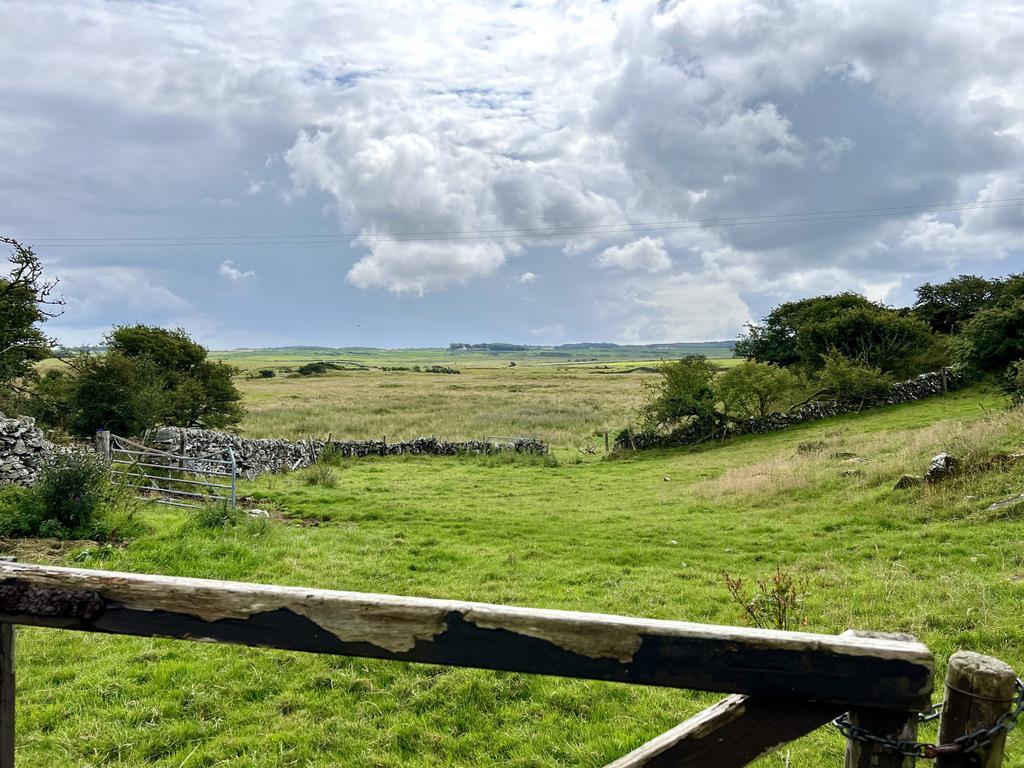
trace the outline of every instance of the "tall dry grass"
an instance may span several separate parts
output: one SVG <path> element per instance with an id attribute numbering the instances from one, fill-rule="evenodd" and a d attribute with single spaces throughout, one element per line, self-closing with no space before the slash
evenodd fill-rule
<path id="1" fill-rule="evenodd" d="M 261 437 L 305 438 L 310 436 L 346 439 L 386 438 L 397 440 L 433 435 L 448 439 L 477 439 L 487 436 L 533 435 L 560 447 L 598 443 L 604 430 L 617 431 L 628 423 L 644 394 L 642 382 L 653 374 L 601 374 L 587 368 L 517 367 L 464 369 L 460 376 L 408 372 L 358 371 L 334 373 L 319 377 L 284 377 L 238 381 L 248 412 L 240 427 L 244 434 Z"/>
<path id="2" fill-rule="evenodd" d="M 697 487 L 698 493 L 706 497 L 737 496 L 751 497 L 784 493 L 817 485 L 825 477 L 846 476 L 864 485 L 879 485 L 893 482 L 903 475 L 922 476 L 927 469 L 931 458 L 939 453 L 949 453 L 959 461 L 959 478 L 948 484 L 936 486 L 931 492 L 941 494 L 958 493 L 964 483 L 979 473 L 1009 466 L 1011 453 L 1024 451 L 1024 406 L 1010 409 L 993 411 L 974 421 L 942 420 L 925 427 L 852 433 L 836 431 L 794 447 L 783 447 L 769 458 L 726 469 L 721 475 L 701 482 Z"/>

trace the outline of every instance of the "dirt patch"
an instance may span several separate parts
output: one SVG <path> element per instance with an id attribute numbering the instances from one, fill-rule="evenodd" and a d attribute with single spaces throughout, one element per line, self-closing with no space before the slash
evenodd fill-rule
<path id="1" fill-rule="evenodd" d="M 88 548 L 95 548 L 99 545 L 93 540 L 64 540 L 48 538 L 0 538 L 0 555 L 14 557 L 19 561 L 43 564 L 56 564 L 64 561 L 71 553 Z"/>

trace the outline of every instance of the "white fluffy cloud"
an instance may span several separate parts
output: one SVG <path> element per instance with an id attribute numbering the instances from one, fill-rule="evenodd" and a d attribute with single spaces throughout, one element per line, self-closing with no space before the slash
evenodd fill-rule
<path id="1" fill-rule="evenodd" d="M 595 260 L 596 265 L 602 268 L 622 271 L 639 270 L 654 273 L 668 271 L 672 266 L 672 262 L 666 250 L 664 242 L 661 238 L 644 237 L 633 242 L 619 246 L 612 246 L 599 253 Z"/>
<path id="2" fill-rule="evenodd" d="M 519 275 L 516 279 L 517 282 L 521 284 L 528 284 L 533 282 L 537 279 L 538 275 L 532 272 L 526 271 Z"/>
<path id="3" fill-rule="evenodd" d="M 222 262 L 218 269 L 218 274 L 222 277 L 232 282 L 240 282 L 248 278 L 254 277 L 256 275 L 255 271 L 249 270 L 243 270 L 237 262 L 229 259 Z"/>
<path id="4" fill-rule="evenodd" d="M 160 313 L 166 314 L 187 311 L 192 307 L 189 301 L 160 283 L 160 278 L 144 269 L 131 267 L 101 267 L 87 268 L 65 267 L 58 270 L 60 292 L 67 300 L 67 315 L 89 320 L 112 306 L 133 312 Z"/>
<path id="5" fill-rule="evenodd" d="M 735 330 L 751 320 L 750 310 L 731 285 L 715 282 L 699 275 L 680 274 L 667 278 L 648 278 L 629 280 L 618 294 L 607 297 L 603 303 L 604 312 L 621 319 L 617 340 L 628 343 L 654 343 L 672 340 L 686 341 L 729 338 L 735 335 Z"/>

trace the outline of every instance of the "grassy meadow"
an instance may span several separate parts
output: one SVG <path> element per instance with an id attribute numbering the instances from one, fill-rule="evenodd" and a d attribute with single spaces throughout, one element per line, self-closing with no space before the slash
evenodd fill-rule
<path id="1" fill-rule="evenodd" d="M 557 446 L 580 447 L 602 445 L 604 430 L 614 433 L 626 425 L 644 395 L 644 382 L 656 378 L 655 368 L 660 360 L 681 351 L 627 347 L 608 349 L 597 347 L 558 353 L 548 350 L 501 353 L 435 350 L 338 350 L 298 349 L 227 352 L 213 355 L 242 369 L 237 381 L 249 412 L 239 428 L 246 435 L 262 437 L 364 439 L 386 437 L 396 440 L 432 435 L 452 439 L 478 439 L 488 436 L 536 436 Z M 293 369 L 313 361 L 328 361 L 347 368 L 316 376 L 298 376 Z M 689 351 L 703 353 L 723 367 L 737 362 L 728 348 L 696 347 Z M 418 366 L 441 365 L 461 371 L 458 375 L 381 369 Z M 252 378 L 259 369 L 275 370 L 275 378 Z"/>
<path id="2" fill-rule="evenodd" d="M 579 453 L 572 442 L 613 421 L 638 395 L 639 376 L 523 368 L 471 370 L 460 376 L 370 372 L 380 387 L 393 381 L 410 389 L 401 400 L 339 372 L 319 379 L 272 379 L 245 384 L 253 411 L 246 429 L 271 431 L 274 408 L 290 408 L 288 393 L 303 397 L 311 420 L 320 409 L 320 433 L 347 425 L 400 435 L 394 424 L 441 425 L 438 413 L 462 413 L 475 430 L 512 430 L 531 401 L 550 414 L 534 426 L 560 445 L 553 457 L 391 457 L 339 462 L 325 479 L 306 470 L 244 482 L 240 491 L 273 517 L 220 528 L 203 528 L 188 511 L 152 507 L 141 511 L 149 531 L 121 548 L 83 544 L 54 551 L 41 542 L 6 542 L 20 558 L 88 567 L 460 599 L 729 624 L 745 624 L 722 579 L 723 570 L 750 583 L 780 565 L 807 580 L 800 627 L 830 634 L 854 627 L 914 633 L 935 651 L 940 681 L 946 657 L 959 648 L 988 652 L 1024 670 L 1024 505 L 987 513 L 990 502 L 1024 491 L 1024 463 L 998 462 L 998 455 L 1024 449 L 1024 410 L 1007 411 L 1001 398 L 978 390 L 852 415 L 698 450 L 652 452 L 611 460 Z M 18 629 L 18 764 L 22 766 L 153 766 L 187 768 L 222 766 L 600 766 L 714 702 L 716 695 L 512 674 L 27 628 Z M 761 766 L 840 766 L 843 740 L 823 728 L 762 761 Z M 920 474 L 940 449 L 962 457 L 966 472 L 946 484 L 895 491 L 892 483 L 904 472 Z M 369 423 L 348 412 L 386 402 L 397 410 Z M 538 384 L 520 412 L 500 390 Z M 1006 766 L 1024 767 L 1024 736 L 1013 734 Z M 493 422 L 473 422 L 491 391 Z M 561 422 L 550 416 L 559 404 L 576 409 Z"/>

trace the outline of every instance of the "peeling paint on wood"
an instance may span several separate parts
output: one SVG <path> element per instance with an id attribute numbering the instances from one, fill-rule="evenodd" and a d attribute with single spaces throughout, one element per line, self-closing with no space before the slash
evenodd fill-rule
<path id="1" fill-rule="evenodd" d="M 4 563 L 0 563 L 0 621 L 142 636 L 167 636 L 316 652 L 404 660 L 724 692 L 910 710 L 928 703 L 932 682 L 932 658 L 925 645 L 886 638 L 845 637 L 727 627 L 576 612 L 500 606 L 479 603 Z M 63 595 L 67 611 L 55 611 L 38 591 L 32 601 L 14 598 L 27 590 L 52 590 Z M 72 605 L 95 605 L 98 599 L 103 609 L 89 613 Z"/>

